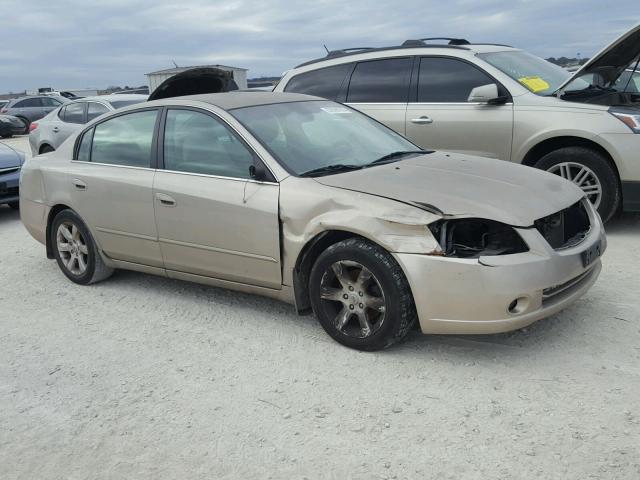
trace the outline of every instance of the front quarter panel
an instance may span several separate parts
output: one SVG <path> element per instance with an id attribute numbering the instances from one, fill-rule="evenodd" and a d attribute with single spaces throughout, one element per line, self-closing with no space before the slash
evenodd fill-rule
<path id="1" fill-rule="evenodd" d="M 283 263 L 283 284 L 293 285 L 293 271 L 298 257 L 306 244 L 320 233 L 328 231 L 345 231 L 364 237 L 393 253 L 440 254 L 441 248 L 426 226 L 442 217 L 440 216 L 397 201 L 343 189 L 325 186 L 310 178 L 289 177 L 281 183 L 280 200 L 280 218 L 282 225 Z"/>

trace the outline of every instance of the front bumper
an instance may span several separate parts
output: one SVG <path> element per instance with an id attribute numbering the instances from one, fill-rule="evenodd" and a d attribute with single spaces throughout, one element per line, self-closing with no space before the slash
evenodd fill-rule
<path id="1" fill-rule="evenodd" d="M 536 321 L 554 314 L 571 304 L 586 292 L 595 282 L 601 270 L 601 262 L 599 258 L 587 266 L 583 266 L 582 253 L 600 242 L 602 254 L 606 248 L 606 239 L 600 218 L 590 209 L 591 228 L 585 239 L 576 246 L 561 250 L 553 250 L 535 228 L 517 229 L 530 248 L 529 252 L 511 255 L 462 259 L 414 254 L 394 254 L 408 278 L 414 298 L 421 328 L 424 333 L 445 334 L 485 334 L 505 332 L 524 327 Z"/>
<path id="2" fill-rule="evenodd" d="M 19 201 L 19 184 L 20 170 L 18 167 L 16 171 L 6 174 L 0 174 L 0 204 L 11 203 Z"/>

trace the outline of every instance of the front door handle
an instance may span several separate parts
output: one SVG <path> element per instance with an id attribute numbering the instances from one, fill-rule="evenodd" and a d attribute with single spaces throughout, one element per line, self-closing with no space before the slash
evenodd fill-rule
<path id="1" fill-rule="evenodd" d="M 78 179 L 74 179 L 73 182 L 74 185 L 76 189 L 81 190 L 86 190 L 87 186 L 86 183 Z"/>
<path id="2" fill-rule="evenodd" d="M 420 116 L 422 117 L 410 119 L 412 123 L 421 125 L 428 124 L 432 124 L 434 120 L 427 116 Z"/>
<path id="3" fill-rule="evenodd" d="M 58 133 L 59 132 L 59 128 L 56 126 L 57 127 L 53 127 L 52 130 L 54 133 Z"/>
<path id="4" fill-rule="evenodd" d="M 156 193 L 156 197 L 162 206 L 172 207 L 176 206 L 176 202 L 173 198 L 168 195 L 161 193 Z"/>

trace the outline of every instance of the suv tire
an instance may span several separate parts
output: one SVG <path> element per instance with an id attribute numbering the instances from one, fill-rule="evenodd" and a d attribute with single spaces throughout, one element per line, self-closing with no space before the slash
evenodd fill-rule
<path id="1" fill-rule="evenodd" d="M 536 163 L 535 167 L 560 175 L 572 181 L 576 179 L 583 181 L 583 185 L 578 185 L 582 188 L 588 187 L 586 193 L 594 190 L 593 185 L 599 184 L 601 192 L 597 208 L 603 222 L 607 222 L 616 212 L 619 208 L 621 196 L 618 177 L 614 169 L 607 158 L 602 154 L 594 150 L 583 147 L 564 147 L 546 154 Z M 594 203 L 595 195 L 590 195 L 589 199 Z M 595 177 L 591 182 L 590 177 Z"/>

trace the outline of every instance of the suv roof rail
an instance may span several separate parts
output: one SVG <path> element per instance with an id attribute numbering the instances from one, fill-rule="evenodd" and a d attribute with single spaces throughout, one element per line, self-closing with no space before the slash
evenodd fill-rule
<path id="1" fill-rule="evenodd" d="M 330 58 L 345 55 L 349 53 L 361 52 L 362 51 L 374 50 L 374 47 L 354 47 L 350 48 L 347 48 L 329 51 L 326 56 L 326 58 Z"/>
<path id="2" fill-rule="evenodd" d="M 409 46 L 424 46 L 428 41 L 443 40 L 448 41 L 447 45 L 452 45 L 456 46 L 465 45 L 470 45 L 470 42 L 468 40 L 461 38 L 439 37 L 430 37 L 432 38 L 410 39 L 403 42 L 402 46 L 408 47 Z"/>

